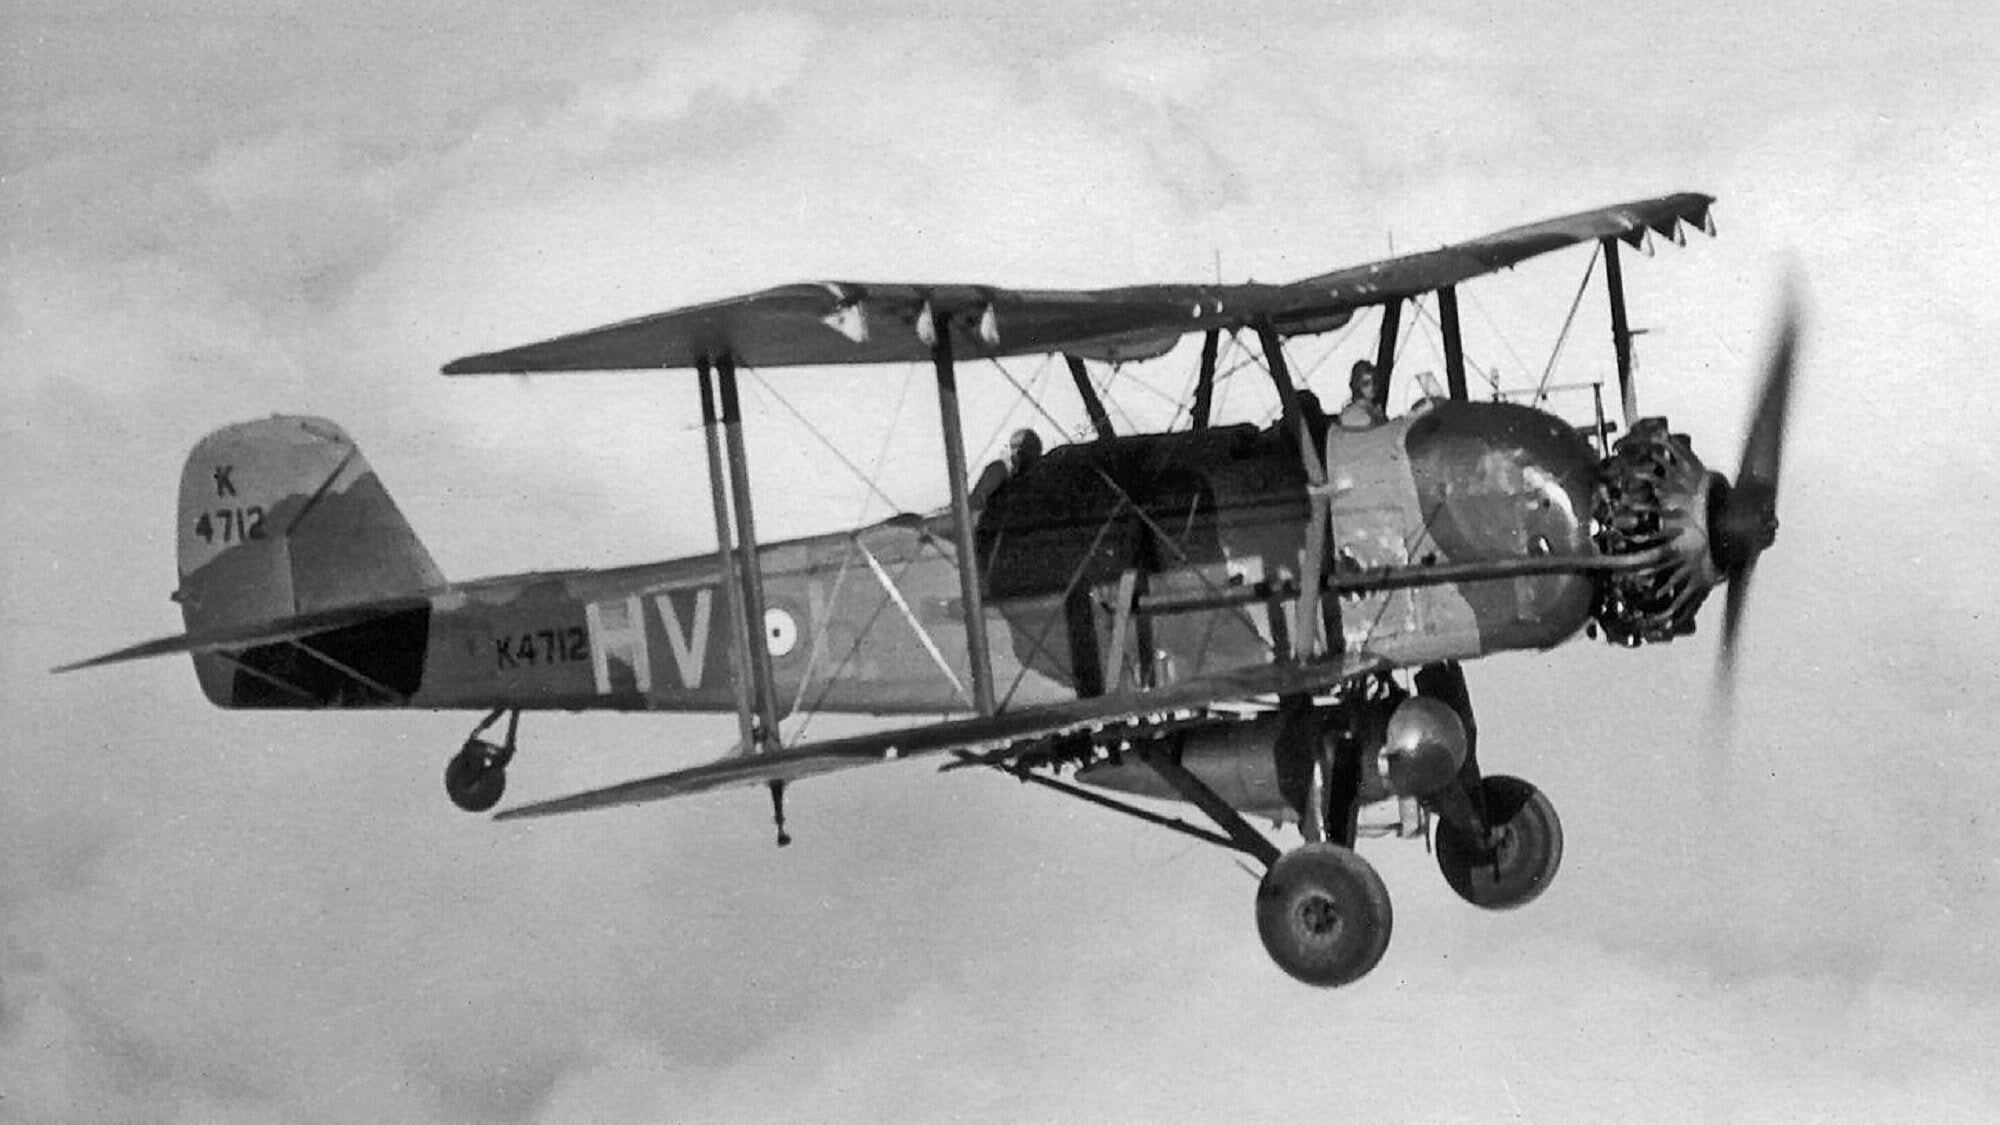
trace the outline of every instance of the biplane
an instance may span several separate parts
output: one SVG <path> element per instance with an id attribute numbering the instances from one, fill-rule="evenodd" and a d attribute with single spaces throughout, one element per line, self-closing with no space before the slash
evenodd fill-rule
<path id="1" fill-rule="evenodd" d="M 324 419 L 279 416 L 219 428 L 192 449 L 179 488 L 177 591 L 187 631 L 67 667 L 175 653 L 191 655 L 204 694 L 221 708 L 430 708 L 484 712 L 444 772 L 450 800 L 475 812 L 499 803 L 523 712 L 597 709 L 734 714 L 735 748 L 709 763 L 499 811 L 502 820 L 638 804 L 730 786 L 764 786 L 783 845 L 787 786 L 821 773 L 918 755 L 943 755 L 945 768 L 989 768 L 1251 856 L 1264 867 L 1254 913 L 1265 948 L 1286 973 L 1317 986 L 1351 983 L 1376 966 L 1391 939 L 1392 905 L 1380 876 L 1354 849 L 1362 831 L 1431 837 L 1445 882 L 1473 906 L 1502 911 L 1534 900 L 1558 872 L 1564 841 L 1553 803 L 1529 782 L 1485 770 L 1463 663 L 1500 651 L 1548 649 L 1585 630 L 1627 648 L 1686 637 L 1708 593 L 1726 586 L 1720 653 L 1730 660 L 1752 569 L 1775 537 L 1777 481 L 1799 318 L 1787 303 L 1733 482 L 1706 467 L 1685 435 L 1638 411 L 1619 250 L 1713 228 L 1709 195 L 1682 193 L 1608 206 L 1284 284 L 1167 284 L 1084 291 L 941 284 L 818 282 L 788 285 L 449 362 L 447 376 L 645 369 L 690 378 L 703 422 L 716 549 L 657 564 L 452 581 L 443 576 L 347 433 Z M 947 505 L 838 532 L 766 543 L 757 537 L 738 386 L 742 370 L 853 364 L 926 365 L 935 372 Z M 1473 400 L 1459 328 L 1457 286 L 1548 251 L 1594 243 L 1607 285 L 1620 411 L 1583 427 L 1529 403 Z M 1091 420 L 1091 431 L 971 482 L 958 412 L 960 367 L 1010 356 L 1062 357 Z M 1202 340 L 1185 421 L 1162 432 L 1117 432 L 1087 365 L 1157 359 L 1189 335 Z M 1357 379 L 1362 409 L 1330 416 L 1292 373 L 1287 342 L 1343 327 L 1365 309 L 1382 314 L 1371 378 Z M 1446 380 L 1406 414 L 1386 416 L 1404 314 L 1426 301 L 1442 334 Z M 1268 424 L 1216 421 L 1217 352 L 1224 342 L 1253 358 L 1282 407 Z M 907 717 L 885 730 L 812 741 L 784 738 L 788 716 L 821 711 Z M 1192 804 L 1212 827 L 1139 802 Z M 1268 821 L 1303 840 L 1286 850 L 1252 821 Z"/>

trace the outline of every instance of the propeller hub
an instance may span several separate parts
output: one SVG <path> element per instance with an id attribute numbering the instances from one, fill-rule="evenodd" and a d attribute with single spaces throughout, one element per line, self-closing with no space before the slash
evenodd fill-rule
<path id="1" fill-rule="evenodd" d="M 1721 481 L 1710 497 L 1708 515 L 1716 565 L 1726 574 L 1738 573 L 1754 563 L 1757 556 L 1774 544 L 1779 524 L 1775 509 L 1775 490 L 1759 481 L 1753 480 L 1733 485 Z"/>

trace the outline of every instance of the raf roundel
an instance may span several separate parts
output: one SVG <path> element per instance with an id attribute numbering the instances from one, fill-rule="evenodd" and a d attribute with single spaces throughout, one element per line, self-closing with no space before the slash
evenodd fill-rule
<path id="1" fill-rule="evenodd" d="M 796 648 L 799 636 L 796 621 L 790 613 L 782 608 L 768 608 L 764 616 L 765 631 L 768 650 L 773 657 L 783 657 L 789 655 Z"/>

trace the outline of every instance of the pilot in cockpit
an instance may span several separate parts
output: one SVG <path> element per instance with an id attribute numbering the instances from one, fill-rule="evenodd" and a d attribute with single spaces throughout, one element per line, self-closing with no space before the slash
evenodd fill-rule
<path id="1" fill-rule="evenodd" d="M 1043 451 L 1042 440 L 1032 428 L 1022 428 L 1013 432 L 1008 439 L 1008 452 L 1005 459 L 992 461 L 983 469 L 968 497 L 969 507 L 975 512 L 982 511 L 993 494 L 1009 481 L 1018 478 L 1029 470 L 1041 456 Z"/>
<path id="2" fill-rule="evenodd" d="M 1386 422 L 1386 414 L 1376 400 L 1380 385 L 1380 375 L 1375 365 L 1369 360 L 1363 359 L 1355 362 L 1350 373 L 1350 400 L 1342 409 L 1337 417 L 1338 424 L 1345 429 L 1366 429 Z"/>

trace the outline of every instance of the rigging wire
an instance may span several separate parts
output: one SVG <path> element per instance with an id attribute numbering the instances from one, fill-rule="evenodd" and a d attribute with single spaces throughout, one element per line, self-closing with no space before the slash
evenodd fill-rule
<path id="1" fill-rule="evenodd" d="M 854 639 L 827 677 L 819 693 L 813 701 L 795 738 L 802 738 L 805 729 L 821 712 L 826 701 L 840 684 L 840 676 L 860 655 L 862 646 L 883 614 L 891 607 L 891 599 L 885 594 L 854 634 Z M 903 564 L 892 577 L 892 581 L 899 579 L 923 557 L 920 550 Z"/>
<path id="2" fill-rule="evenodd" d="M 1462 345 L 1461 353 L 1465 358 L 1467 369 L 1476 373 L 1489 384 L 1490 389 L 1497 395 L 1500 389 L 1498 383 L 1489 370 L 1481 366 Z M 1441 322 L 1432 310 L 1420 307 L 1422 322 L 1432 328 L 1442 330 Z M 1448 362 L 1448 358 L 1444 355 L 1441 342 L 1433 335 L 1427 334 L 1427 338 L 1441 362 Z"/>
<path id="3" fill-rule="evenodd" d="M 773 387 L 758 369 L 748 368 L 757 384 L 808 430 L 833 456 L 894 510 L 897 504 L 822 432 L 819 427 L 793 405 Z"/>
<path id="4" fill-rule="evenodd" d="M 1055 427 L 1059 433 L 1066 433 L 1061 423 L 1000 361 L 998 357 L 988 357 L 988 362 L 994 366 L 1031 406 Z"/>
<path id="5" fill-rule="evenodd" d="M 1047 379 L 1053 359 L 1053 353 L 1045 353 L 1042 357 L 1042 362 L 1030 379 L 1028 386 L 1023 388 L 1016 384 L 1021 395 L 1012 402 L 980 449 L 978 455 L 968 461 L 968 466 L 974 461 L 984 461 L 1004 447 L 1002 435 L 1009 432 L 1008 428 L 1023 400 L 1038 395 L 1043 384 Z M 1067 435 L 1068 430 L 1059 423 L 1056 423 L 1058 434 Z"/>
<path id="6" fill-rule="evenodd" d="M 1186 408 L 1188 395 L 1177 398 L 1143 380 L 1131 379 L 1126 382 L 1154 398 L 1175 406 L 1178 411 Z M 1114 376 L 1124 365 L 1119 365 L 1113 369 Z M 1107 382 L 1105 389 L 1108 393 L 1111 384 Z M 1189 384 L 1191 395 L 1192 377 Z"/>
<path id="7" fill-rule="evenodd" d="M 1193 398 L 1200 376 L 1199 363 L 1189 374 L 1173 413 L 1164 429 L 1168 431 L 1174 430 L 1181 422 L 1183 415 L 1191 412 Z"/>
<path id="8" fill-rule="evenodd" d="M 1547 388 L 1555 366 L 1567 339 L 1602 251 L 1601 243 L 1594 246 L 1593 252 L 1552 349 L 1531 404 L 1538 405 L 1546 401 Z"/>
<path id="9" fill-rule="evenodd" d="M 1123 432 L 1129 433 L 1142 432 L 1143 428 L 1136 425 L 1123 404 L 1112 395 L 1112 389 L 1117 383 L 1123 368 L 1123 364 L 1112 364 L 1109 376 L 1100 390 L 1100 396 L 1108 405 L 1110 409 L 1117 411 Z"/>
<path id="10" fill-rule="evenodd" d="M 901 418 L 906 407 L 916 368 L 907 364 L 902 385 L 870 470 L 870 480 L 879 476 L 884 462 L 896 435 Z M 858 526 L 865 517 L 872 497 L 864 492 L 860 506 L 852 522 Z M 898 510 L 898 506 L 891 504 L 891 514 Z"/>
<path id="11" fill-rule="evenodd" d="M 1226 407 L 1230 392 L 1234 385 L 1234 376 L 1247 368 L 1256 367 L 1256 360 L 1254 356 L 1238 337 L 1233 331 L 1231 337 L 1231 349 L 1242 354 L 1228 368 L 1222 368 L 1219 362 L 1216 380 L 1217 393 L 1211 407 L 1211 419 L 1226 416 Z"/>
<path id="12" fill-rule="evenodd" d="M 1312 379 L 1345 343 L 1348 336 L 1352 334 L 1357 324 L 1356 318 L 1351 318 L 1338 332 L 1318 358 L 1300 368 L 1297 374 L 1300 391 L 1310 391 L 1317 397 L 1319 392 L 1311 385 Z M 1263 415 L 1263 424 L 1268 425 L 1283 415 L 1282 401 Z M 1264 368 L 1268 373 L 1268 364 L 1264 363 Z"/>
<path id="13" fill-rule="evenodd" d="M 1327 348 L 1318 361 L 1308 366 L 1303 379 L 1309 385 L 1311 377 L 1345 344 L 1348 337 L 1352 335 L 1358 325 L 1354 317 L 1350 317 L 1347 323 L 1340 328 L 1329 342 Z"/>
<path id="14" fill-rule="evenodd" d="M 1061 600 L 1065 602 L 1081 585 L 1106 535 L 1113 529 L 1129 503 L 1129 497 L 1123 497 L 1100 524 L 1087 550 L 1083 552 L 1065 584 Z M 1050 636 L 1059 619 L 1056 614 L 1048 614 L 1032 643 L 1030 652 L 1019 661 L 1019 666 L 999 705 L 999 710 L 1005 710 L 1034 666 L 1035 657 L 1044 654 Z"/>
<path id="15" fill-rule="evenodd" d="M 1237 330 L 1230 328 L 1225 339 L 1219 340 L 1212 384 L 1215 392 L 1210 404 L 1210 425 L 1216 424 L 1216 419 L 1224 416 L 1224 408 L 1230 379 L 1245 368 L 1257 366 L 1257 359 L 1241 343 Z M 1190 377 L 1187 386 L 1166 429 L 1171 430 L 1180 423 L 1183 417 L 1191 414 L 1193 393 L 1199 374 L 1198 368 Z M 1241 356 L 1234 355 L 1239 351 L 1243 352 Z"/>
<path id="16" fill-rule="evenodd" d="M 803 716 L 796 725 L 792 738 L 794 744 L 803 741 L 813 721 L 819 713 L 818 707 L 837 678 L 838 668 L 828 676 L 826 688 L 811 710 L 803 710 L 801 705 L 812 682 L 813 673 L 830 651 L 825 639 L 827 628 L 831 623 L 850 574 L 854 557 L 853 543 L 858 543 L 858 536 L 851 539 L 850 548 L 844 555 L 831 592 L 826 598 L 819 618 L 813 621 L 813 632 L 806 667 L 802 670 L 792 704 L 791 714 Z"/>
<path id="17" fill-rule="evenodd" d="M 1491 314 L 1477 296 L 1477 287 L 1464 289 L 1467 300 L 1480 315 L 1520 370 L 1526 372 L 1530 367 Z M 1481 374 L 1487 381 L 1497 396 L 1501 394 L 1500 380 L 1489 370 L 1482 370 Z"/>
<path id="18" fill-rule="evenodd" d="M 811 708 L 802 707 L 807 692 L 813 681 L 813 675 L 830 651 L 824 633 L 832 620 L 853 568 L 855 553 L 852 543 L 844 554 L 831 591 L 825 601 L 820 618 L 813 621 L 812 649 L 800 678 L 791 709 L 791 714 L 801 716 L 792 737 L 794 742 L 803 740 L 840 671 L 853 656 L 852 650 L 828 676 L 828 684 Z M 901 387 L 870 470 L 870 480 L 879 476 L 905 409 L 916 369 L 914 365 L 906 365 Z M 851 523 L 858 526 L 863 523 L 874 497 L 865 491 Z M 892 514 L 898 507 L 891 503 Z"/>

